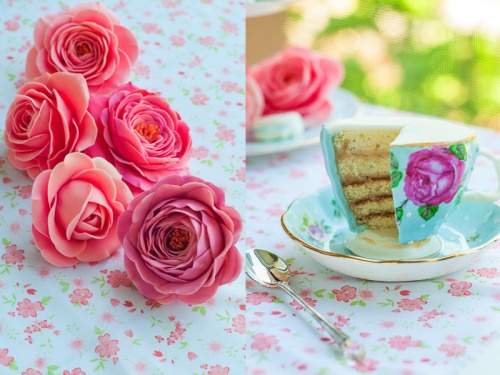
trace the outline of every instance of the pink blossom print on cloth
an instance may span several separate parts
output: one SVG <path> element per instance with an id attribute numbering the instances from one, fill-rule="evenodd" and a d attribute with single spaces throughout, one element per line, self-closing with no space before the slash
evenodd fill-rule
<path id="1" fill-rule="evenodd" d="M 57 266 L 71 266 L 80 261 L 87 262 L 95 262 L 106 258 L 119 248 L 120 244 L 116 235 L 117 220 L 121 213 L 125 210 L 132 198 L 131 192 L 121 179 L 120 175 L 113 166 L 101 158 L 92 159 L 84 154 L 74 153 L 69 155 L 52 170 L 45 171 L 37 177 L 34 184 L 32 197 L 33 237 L 37 246 L 46 260 Z"/>
<path id="2" fill-rule="evenodd" d="M 203 303 L 214 295 L 220 285 L 234 281 L 242 270 L 242 257 L 235 245 L 242 231 L 242 222 L 239 213 L 233 208 L 226 205 L 224 192 L 217 186 L 193 176 L 182 177 L 172 175 L 158 182 L 151 190 L 136 196 L 118 222 L 118 235 L 123 245 L 125 258 L 125 267 L 133 283 L 142 294 L 163 304 L 167 304 L 177 300 L 184 303 L 193 304 Z"/>
<path id="3" fill-rule="evenodd" d="M 299 112 L 302 116 L 306 127 L 320 125 L 328 119 L 333 109 L 333 105 L 328 97 L 329 93 L 340 85 L 344 78 L 344 69 L 341 63 L 336 60 L 322 56 L 312 50 L 301 47 L 289 46 L 276 55 L 250 68 L 250 75 L 259 84 L 264 96 L 264 115 L 274 114 L 293 111 Z"/>
<path id="4" fill-rule="evenodd" d="M 93 157 L 103 157 L 115 166 L 131 189 L 134 195 L 149 189 L 163 177 L 172 174 L 186 174 L 191 150 L 192 141 L 188 125 L 181 118 L 177 112 L 173 110 L 167 101 L 158 94 L 147 91 L 128 83 L 116 89 L 109 97 L 101 96 L 92 96 L 90 103 L 90 110 L 95 119 L 98 126 L 98 138 L 95 144 L 84 152 Z"/>
<path id="5" fill-rule="evenodd" d="M 20 88 L 11 105 L 6 117 L 4 138 L 8 149 L 7 157 L 12 164 L 18 169 L 25 170 L 33 180 L 43 171 L 54 168 L 67 154 L 77 151 L 81 151 L 94 144 L 97 134 L 97 129 L 93 118 L 88 111 L 89 97 L 88 88 L 82 75 L 67 73 L 55 73 L 51 75 L 45 74 L 34 81 L 25 84 Z"/>
<path id="6" fill-rule="evenodd" d="M 132 66 L 138 58 L 139 50 L 136 38 L 128 29 L 122 26 L 119 18 L 100 2 L 79 4 L 65 11 L 55 14 L 49 14 L 42 17 L 35 23 L 34 34 L 34 47 L 29 51 L 26 62 L 26 75 L 30 80 L 45 73 L 64 72 L 79 73 L 83 75 L 91 92 L 98 94 L 106 94 L 127 81 L 132 70 Z"/>

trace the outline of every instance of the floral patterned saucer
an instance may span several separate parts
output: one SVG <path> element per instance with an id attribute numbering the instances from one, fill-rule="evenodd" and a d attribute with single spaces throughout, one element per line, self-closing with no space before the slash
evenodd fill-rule
<path id="1" fill-rule="evenodd" d="M 315 193 L 299 198 L 292 202 L 288 209 L 283 215 L 281 221 L 283 229 L 293 240 L 305 248 L 310 256 L 323 265 L 335 271 L 354 277 L 376 281 L 396 282 L 420 280 L 438 277 L 454 272 L 468 265 L 489 249 L 491 244 L 500 238 L 500 206 L 493 203 L 483 203 L 467 202 L 461 205 L 439 229 L 438 234 L 444 245 L 441 252 L 427 258 L 389 261 L 368 259 L 354 255 L 342 245 L 344 237 L 349 233 L 346 220 L 342 216 L 334 199 L 332 190 L 329 186 L 319 190 Z"/>
<path id="2" fill-rule="evenodd" d="M 285 152 L 311 145 L 320 143 L 320 136 L 321 126 L 305 129 L 305 132 L 295 137 L 283 140 L 267 142 L 247 142 L 246 149 L 247 156 L 253 156 L 270 154 L 280 152 Z M 340 88 L 331 93 L 331 99 L 334 104 L 334 112 L 329 120 L 336 120 L 345 119 L 361 115 L 361 109 L 358 98 L 349 91 Z"/>

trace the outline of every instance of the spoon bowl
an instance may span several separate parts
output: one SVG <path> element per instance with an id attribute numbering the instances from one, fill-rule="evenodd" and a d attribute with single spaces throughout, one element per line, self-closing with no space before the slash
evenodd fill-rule
<path id="1" fill-rule="evenodd" d="M 290 269 L 285 261 L 274 253 L 261 249 L 250 249 L 246 251 L 246 274 L 259 285 L 270 288 L 281 288 L 294 299 L 321 324 L 332 337 L 339 346 L 341 354 L 347 358 L 355 361 L 360 362 L 364 359 L 365 351 L 361 345 L 346 334 L 338 329 L 315 310 L 304 300 L 288 285 L 291 277 Z"/>

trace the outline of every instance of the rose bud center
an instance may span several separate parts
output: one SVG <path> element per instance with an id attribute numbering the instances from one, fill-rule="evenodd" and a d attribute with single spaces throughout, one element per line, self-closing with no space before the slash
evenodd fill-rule
<path id="1" fill-rule="evenodd" d="M 152 143 L 157 140 L 160 136 L 161 129 L 158 125 L 153 123 L 154 124 L 142 124 L 136 127 L 135 128 L 135 129 L 143 139 L 150 143 Z"/>
<path id="2" fill-rule="evenodd" d="M 80 57 L 90 54 L 91 52 L 89 45 L 85 43 L 81 42 L 75 46 L 77 56 Z"/>
<path id="3" fill-rule="evenodd" d="M 169 249 L 175 252 L 179 252 L 185 250 L 189 244 L 190 240 L 190 235 L 188 231 L 184 229 L 176 228 L 168 233 L 167 240 L 167 245 Z"/>

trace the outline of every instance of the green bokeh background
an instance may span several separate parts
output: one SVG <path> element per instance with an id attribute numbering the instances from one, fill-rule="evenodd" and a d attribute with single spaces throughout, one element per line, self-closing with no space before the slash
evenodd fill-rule
<path id="1" fill-rule="evenodd" d="M 447 118 L 465 123 L 500 129 L 500 35 L 478 27 L 472 30 L 461 29 L 447 21 L 443 8 L 444 0 L 402 0 L 358 0 L 351 4 L 353 12 L 342 17 L 332 15 L 321 30 L 316 30 L 311 47 L 341 59 L 346 69 L 346 77 L 342 87 L 354 92 L 362 101 L 403 110 Z M 288 30 L 304 23 L 303 13 L 292 6 L 287 13 Z M 320 1 L 313 1 L 308 6 L 322 6 Z"/>

